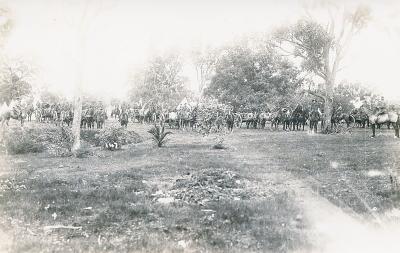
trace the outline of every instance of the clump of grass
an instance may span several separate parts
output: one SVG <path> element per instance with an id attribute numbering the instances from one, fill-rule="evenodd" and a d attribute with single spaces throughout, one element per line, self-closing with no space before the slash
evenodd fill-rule
<path id="1" fill-rule="evenodd" d="M 166 132 L 164 126 L 158 126 L 156 125 L 147 132 L 152 135 L 152 139 L 158 147 L 162 147 L 169 139 L 167 139 L 167 136 L 173 132 L 167 131 Z"/>

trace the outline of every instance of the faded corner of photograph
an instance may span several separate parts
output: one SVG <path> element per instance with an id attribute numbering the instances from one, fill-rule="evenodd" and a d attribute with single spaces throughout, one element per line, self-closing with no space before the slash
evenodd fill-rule
<path id="1" fill-rule="evenodd" d="M 400 2 L 393 0 L 281 0 L 219 0 L 149 0 L 0 0 L 0 253 L 73 252 L 118 253 L 122 252 L 241 253 L 282 252 L 295 253 L 400 252 L 400 82 L 398 76 L 400 49 Z"/>

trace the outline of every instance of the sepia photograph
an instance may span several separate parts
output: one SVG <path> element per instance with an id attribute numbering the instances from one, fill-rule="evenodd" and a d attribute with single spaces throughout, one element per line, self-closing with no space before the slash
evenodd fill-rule
<path id="1" fill-rule="evenodd" d="M 325 253 L 400 253 L 400 1 L 394 0 L 75 0 L 0 0 L 0 253 Z"/>

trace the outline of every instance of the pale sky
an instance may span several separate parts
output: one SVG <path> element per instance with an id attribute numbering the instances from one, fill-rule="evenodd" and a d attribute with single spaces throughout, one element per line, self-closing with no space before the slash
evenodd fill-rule
<path id="1" fill-rule="evenodd" d="M 84 55 L 84 89 L 95 95 L 113 97 L 120 97 L 126 94 L 129 72 L 153 55 L 171 49 L 180 51 L 185 54 L 196 45 L 209 45 L 217 46 L 230 41 L 244 34 L 270 31 L 279 26 L 293 22 L 304 15 L 303 2 L 309 0 L 259 1 L 206 1 L 177 0 L 173 1 L 95 0 L 9 0 L 2 3 L 11 10 L 15 25 L 13 30 L 6 42 L 5 51 L 9 57 L 23 59 L 35 65 L 37 70 L 37 82 L 46 84 L 53 90 L 62 92 L 68 95 L 72 94 L 76 83 L 77 63 L 82 57 L 77 48 L 80 22 L 86 2 L 88 2 L 86 15 L 87 29 L 83 40 L 86 48 Z M 359 2 L 363 2 L 371 7 L 373 18 L 367 27 L 353 41 L 345 60 L 345 68 L 338 78 L 367 84 L 375 88 L 389 99 L 400 99 L 399 66 L 398 61 L 400 52 L 400 1 L 372 0 L 368 1 L 341 1 L 350 7 Z M 196 86 L 193 69 L 190 68 L 188 60 L 185 72 L 190 78 L 192 87 Z"/>

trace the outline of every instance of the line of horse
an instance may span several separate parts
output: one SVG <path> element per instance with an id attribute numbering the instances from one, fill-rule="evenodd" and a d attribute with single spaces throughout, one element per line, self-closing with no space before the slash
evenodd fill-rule
<path id="1" fill-rule="evenodd" d="M 291 131 L 305 130 L 305 126 L 308 125 L 310 131 L 317 132 L 318 125 L 323 130 L 325 126 L 324 115 L 317 111 L 311 111 L 298 105 L 293 111 L 289 108 L 282 108 L 274 112 L 267 111 L 255 112 L 232 112 L 228 110 L 211 110 L 205 111 L 201 108 L 183 108 L 179 110 L 161 112 L 154 109 L 135 108 L 123 107 L 115 107 L 111 112 L 111 118 L 117 119 L 123 127 L 127 127 L 129 122 L 147 123 L 151 124 L 158 123 L 167 125 L 171 128 L 184 129 L 191 128 L 195 128 L 202 122 L 206 121 L 210 124 L 214 124 L 217 128 L 227 127 L 231 130 L 235 127 L 239 128 L 243 127 L 265 129 L 269 123 L 271 129 L 277 130 L 282 124 L 282 130 Z M 71 105 L 42 105 L 35 108 L 31 107 L 23 109 L 10 106 L 6 108 L 1 108 L 0 113 L 0 118 L 2 125 L 7 124 L 11 118 L 19 121 L 22 126 L 25 120 L 32 121 L 33 114 L 38 122 L 53 122 L 57 124 L 66 124 L 69 126 L 73 120 L 73 113 Z M 399 137 L 400 120 L 398 112 L 392 111 L 368 114 L 363 111 L 348 113 L 334 112 L 331 119 L 331 128 L 337 127 L 340 124 L 344 124 L 348 127 L 352 126 L 363 127 L 371 127 L 372 131 L 372 137 L 376 137 L 376 129 L 379 129 L 383 124 L 392 127 L 395 131 L 395 136 Z M 92 106 L 84 106 L 82 110 L 81 127 L 89 129 L 101 129 L 108 118 L 107 114 L 103 107 L 90 105 Z"/>
<path id="2" fill-rule="evenodd" d="M 69 127 L 72 123 L 74 115 L 71 104 L 38 104 L 35 109 L 32 105 L 24 108 L 17 105 L 3 106 L 0 110 L 0 119 L 2 126 L 7 125 L 11 119 L 18 120 L 23 127 L 25 121 L 29 122 L 35 120 L 41 123 L 53 123 L 57 125 L 67 124 Z M 103 128 L 105 121 L 108 117 L 106 111 L 100 106 L 90 106 L 84 105 L 82 109 L 80 126 L 83 128 L 93 129 L 96 127 L 99 129 Z"/>

